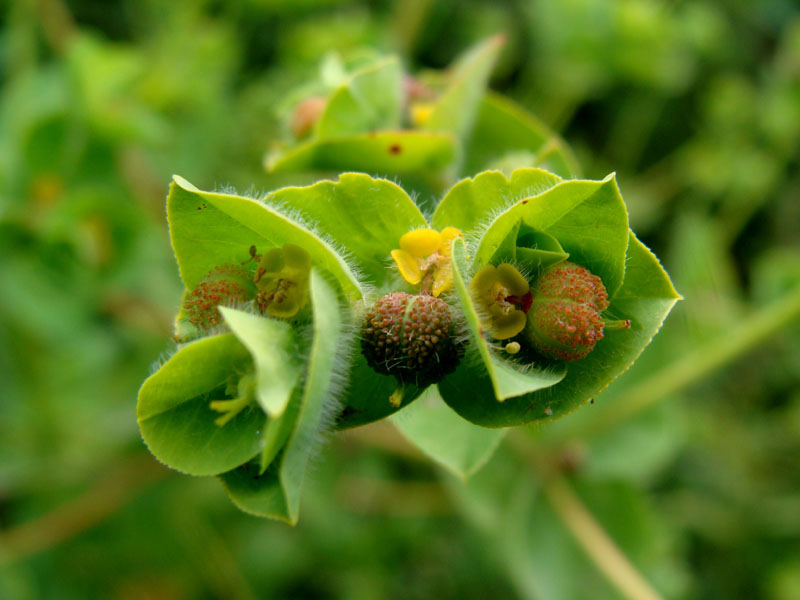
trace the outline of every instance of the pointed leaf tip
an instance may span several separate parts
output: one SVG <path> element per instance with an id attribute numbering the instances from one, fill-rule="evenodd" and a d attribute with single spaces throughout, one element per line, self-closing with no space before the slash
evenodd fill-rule
<path id="1" fill-rule="evenodd" d="M 180 187 L 185 190 L 195 192 L 201 192 L 198 188 L 179 175 L 173 174 L 172 178 L 175 183 Z"/>

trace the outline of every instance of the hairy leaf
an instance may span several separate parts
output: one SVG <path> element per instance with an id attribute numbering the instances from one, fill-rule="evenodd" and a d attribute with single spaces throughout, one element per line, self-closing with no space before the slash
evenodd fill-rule
<path id="1" fill-rule="evenodd" d="M 246 408 L 223 427 L 214 422 L 220 415 L 209 408 L 210 401 L 224 398 L 231 377 L 240 376 L 252 368 L 252 362 L 246 349 L 232 333 L 202 339 L 185 345 L 142 385 L 138 395 L 137 416 L 143 439 L 152 453 L 167 466 L 192 475 L 212 475 L 227 471 L 249 460 L 259 452 L 261 431 L 265 425 L 266 415 L 257 405 Z"/>
<path id="2" fill-rule="evenodd" d="M 272 462 L 265 472 L 259 472 L 255 465 L 251 464 L 222 475 L 221 480 L 234 502 L 244 510 L 258 515 L 285 520 L 293 524 L 297 521 L 299 513 L 300 494 L 309 460 L 319 443 L 318 437 L 325 417 L 326 405 L 333 391 L 335 370 L 338 362 L 346 360 L 350 349 L 348 343 L 343 343 L 344 326 L 343 316 L 335 290 L 315 268 L 311 275 L 311 295 L 313 315 L 313 338 L 308 359 L 308 364 L 301 397 L 296 398 L 296 418 L 293 422 L 294 426 L 278 459 Z"/>
<path id="3" fill-rule="evenodd" d="M 362 173 L 343 173 L 336 182 L 326 180 L 307 187 L 286 187 L 271 193 L 266 199 L 267 203 L 287 207 L 302 214 L 303 218 L 315 221 L 320 229 L 338 246 L 345 249 L 360 271 L 369 278 L 369 283 L 381 287 L 387 279 L 395 278 L 395 271 L 387 268 L 387 260 L 392 250 L 398 247 L 400 237 L 409 230 L 427 226 L 425 218 L 405 191 L 394 183 L 383 179 L 375 179 Z"/>
<path id="4" fill-rule="evenodd" d="M 336 251 L 306 224 L 301 224 L 277 210 L 251 198 L 226 194 L 200 191 L 182 178 L 175 175 L 167 201 L 167 209 L 171 237 L 182 280 L 188 289 L 194 288 L 206 274 L 216 266 L 224 264 L 237 264 L 249 259 L 249 247 L 254 244 L 259 252 L 289 243 L 300 246 L 310 254 L 314 264 L 333 274 L 350 298 L 363 297 L 363 288 L 356 275 Z"/>

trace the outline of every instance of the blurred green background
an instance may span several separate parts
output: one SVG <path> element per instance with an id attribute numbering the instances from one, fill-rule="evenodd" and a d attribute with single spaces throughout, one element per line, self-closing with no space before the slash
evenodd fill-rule
<path id="1" fill-rule="evenodd" d="M 374 0 L 108 1 L 16 0 L 0 2 L 0 445 L 0 599 L 411 598 L 530 598 L 542 600 L 625 597 L 609 547 L 585 539 L 594 525 L 656 591 L 656 597 L 629 590 L 626 597 L 798 599 L 800 595 L 800 10 L 793 0 L 719 1 L 591 0 Z M 427 460 L 385 422 L 332 437 L 315 462 L 296 529 L 239 513 L 212 479 L 181 476 L 159 467 L 140 441 L 135 418 L 136 390 L 169 340 L 181 289 L 168 240 L 163 204 L 170 175 L 177 172 L 201 188 L 273 189 L 291 180 L 264 173 L 263 152 L 286 131 L 286 96 L 315 76 L 326 53 L 355 54 L 367 48 L 401 55 L 409 69 L 442 68 L 464 48 L 499 31 L 509 37 L 491 86 L 526 106 L 570 142 L 590 179 L 616 170 L 634 230 L 660 256 L 684 298 L 636 366 L 589 406 L 552 425 L 522 428 L 511 433 L 487 466 L 465 485 Z"/>

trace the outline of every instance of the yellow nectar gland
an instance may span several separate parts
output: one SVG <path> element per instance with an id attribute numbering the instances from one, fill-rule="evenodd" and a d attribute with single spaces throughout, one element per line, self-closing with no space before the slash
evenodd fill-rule
<path id="1" fill-rule="evenodd" d="M 436 297 L 453 287 L 452 263 L 452 242 L 457 238 L 464 239 L 461 231 L 453 227 L 447 227 L 440 232 L 429 228 L 413 230 L 403 235 L 400 239 L 401 249 L 392 250 L 391 255 L 397 265 L 402 277 L 409 283 L 413 285 L 421 284 L 421 293 L 430 293 Z"/>
<path id="2" fill-rule="evenodd" d="M 528 282 L 516 268 L 506 262 L 496 266 L 487 264 L 475 275 L 470 284 L 470 289 L 474 299 L 488 318 L 485 324 L 493 338 L 501 340 L 512 338 L 524 329 L 527 321 L 526 315 L 532 305 L 532 296 Z M 513 353 L 514 346 L 510 344 L 509 353 Z"/>

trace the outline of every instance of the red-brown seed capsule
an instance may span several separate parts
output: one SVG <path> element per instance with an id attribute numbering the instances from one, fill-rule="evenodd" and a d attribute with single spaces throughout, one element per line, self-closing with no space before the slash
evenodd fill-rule
<path id="1" fill-rule="evenodd" d="M 183 306 L 187 321 L 200 333 L 206 332 L 220 325 L 222 320 L 217 306 L 236 306 L 247 302 L 253 299 L 257 291 L 251 273 L 240 266 L 232 265 L 222 265 L 215 268 L 207 274 L 199 284 L 187 294 Z"/>
<path id="2" fill-rule="evenodd" d="M 592 351 L 595 345 L 604 335 L 604 321 L 599 313 L 609 307 L 607 292 L 601 279 L 582 266 L 569 262 L 563 262 L 546 269 L 532 286 L 533 303 L 527 317 L 526 335 L 538 352 L 551 358 L 564 361 L 573 361 L 582 359 Z"/>

